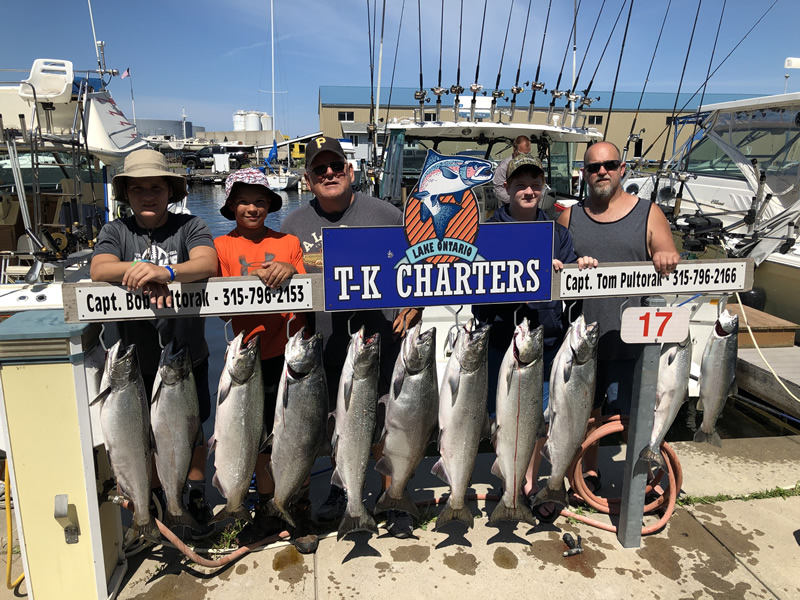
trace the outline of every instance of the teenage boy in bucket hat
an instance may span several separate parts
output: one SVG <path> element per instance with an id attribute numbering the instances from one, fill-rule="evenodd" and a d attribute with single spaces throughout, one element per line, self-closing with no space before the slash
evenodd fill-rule
<path id="1" fill-rule="evenodd" d="M 214 240 L 219 260 L 219 277 L 256 275 L 268 288 L 276 288 L 296 273 L 304 273 L 303 256 L 299 241 L 295 236 L 273 230 L 265 225 L 267 215 L 281 209 L 282 197 L 270 189 L 267 177 L 257 169 L 240 169 L 228 177 L 225 184 L 226 198 L 220 212 L 225 218 L 236 221 L 234 230 Z M 306 324 L 305 314 L 273 313 L 233 316 L 232 323 L 234 334 L 245 332 L 245 343 L 258 334 L 260 346 L 262 372 L 264 383 L 264 426 L 271 431 L 275 410 L 278 388 L 284 364 L 284 352 L 287 341 L 287 325 L 292 336 Z M 267 469 L 270 461 L 270 453 L 263 453 L 258 456 L 255 472 L 259 499 L 252 524 L 248 524 L 236 538 L 240 545 L 248 544 L 285 529 L 283 520 L 268 514 L 267 504 L 274 494 L 274 483 Z"/>
<path id="2" fill-rule="evenodd" d="M 549 400 L 549 376 L 552 364 L 568 327 L 567 317 L 561 301 L 543 301 L 518 304 L 498 304 L 474 305 L 472 311 L 477 320 L 492 324 L 489 340 L 489 400 L 490 412 L 494 412 L 498 372 L 505 353 L 511 342 L 516 324 L 527 318 L 532 329 L 543 325 L 543 408 L 546 412 Z M 541 208 L 542 201 L 547 191 L 544 169 L 539 158 L 530 154 L 516 154 L 508 163 L 504 185 L 510 202 L 500 206 L 486 223 L 549 221 L 548 217 Z M 571 236 L 567 228 L 556 223 L 554 227 L 553 270 L 560 271 L 564 264 L 577 263 L 580 269 L 597 267 L 597 260 L 589 256 L 577 257 Z M 530 503 L 538 491 L 538 475 L 545 438 L 537 440 L 522 490 Z M 534 507 L 534 514 L 541 522 L 552 522 L 560 513 L 552 503 Z"/>
<path id="3" fill-rule="evenodd" d="M 332 137 L 320 136 L 306 144 L 306 171 L 304 176 L 314 199 L 289 214 L 283 222 L 281 229 L 298 237 L 304 253 L 305 268 L 309 272 L 322 272 L 322 227 L 400 226 L 404 223 L 401 211 L 392 204 L 353 190 L 354 172 L 338 140 Z M 381 341 L 379 395 L 388 394 L 394 364 L 406 330 L 414 326 L 421 319 L 421 309 L 409 308 L 402 310 L 365 310 L 353 312 L 328 312 L 316 313 L 312 316 L 316 330 L 322 332 L 324 339 L 323 359 L 328 384 L 330 408 L 335 409 L 339 379 L 350 338 L 348 331 L 358 331 L 363 325 L 368 336 L 379 332 Z M 329 522 L 339 520 L 344 513 L 347 501 L 345 491 L 333 484 L 329 496 L 317 512 L 317 520 Z M 387 529 L 393 536 L 407 538 L 412 534 L 413 526 L 410 515 L 390 510 L 387 514 Z M 382 476 L 382 488 L 388 486 L 388 477 Z"/>
<path id="4" fill-rule="evenodd" d="M 194 216 L 168 212 L 168 204 L 182 200 L 186 195 L 186 182 L 183 176 L 170 172 L 164 156 L 157 151 L 145 149 L 132 152 L 125 158 L 123 172 L 114 177 L 112 183 L 116 198 L 132 207 L 133 215 L 106 223 L 100 231 L 91 261 L 90 274 L 93 281 L 120 283 L 130 291 L 142 290 L 159 308 L 173 304 L 166 285 L 172 281 L 191 282 L 217 275 L 217 258 L 210 230 L 204 221 Z M 116 323 L 120 338 L 127 345 L 133 343 L 137 345 L 140 367 L 147 393 L 151 396 L 162 347 L 171 340 L 190 348 L 202 422 L 210 417 L 210 397 L 208 381 L 208 348 L 204 334 L 205 319 L 198 317 L 123 321 Z M 188 509 L 201 528 L 191 530 L 191 537 L 198 538 L 213 532 L 213 527 L 208 525 L 213 514 L 205 498 L 205 468 L 208 448 L 203 444 L 194 450 L 187 481 L 189 492 Z"/>

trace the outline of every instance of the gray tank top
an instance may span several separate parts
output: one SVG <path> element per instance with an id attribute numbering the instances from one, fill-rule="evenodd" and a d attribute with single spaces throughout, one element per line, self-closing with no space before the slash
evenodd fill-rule
<path id="1" fill-rule="evenodd" d="M 583 203 L 573 206 L 570 215 L 569 230 L 572 236 L 576 254 L 580 256 L 591 256 L 597 259 L 600 264 L 611 262 L 646 261 L 651 259 L 647 245 L 647 224 L 650 208 L 650 202 L 640 198 L 630 212 L 617 221 L 606 223 L 596 221 L 587 214 Z M 583 312 L 587 322 L 598 321 L 600 337 L 598 356 L 599 360 L 636 358 L 642 346 L 625 344 L 620 340 L 619 333 L 621 323 L 620 309 L 624 303 L 626 307 L 641 306 L 641 297 L 621 298 L 586 299 L 583 303 Z"/>

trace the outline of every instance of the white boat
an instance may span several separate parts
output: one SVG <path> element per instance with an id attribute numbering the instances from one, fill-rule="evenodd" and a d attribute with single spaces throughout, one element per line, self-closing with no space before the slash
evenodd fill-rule
<path id="1" fill-rule="evenodd" d="M 121 215 L 125 206 L 117 204 L 108 185 L 127 153 L 147 146 L 117 105 L 97 71 L 75 71 L 70 60 L 36 59 L 26 80 L 0 82 L 0 115 L 2 119 L 0 143 L 0 214 L 0 284 L 20 287 L 20 293 L 4 294 L 0 308 L 14 311 L 30 308 L 50 308 L 50 299 L 36 300 L 48 281 L 73 280 L 86 276 L 87 261 L 91 254 L 90 243 L 103 223 Z"/>
<path id="2" fill-rule="evenodd" d="M 271 189 L 276 190 L 286 190 L 296 188 L 299 180 L 300 180 L 300 176 L 281 167 L 278 172 L 267 172 L 266 175 Z"/>
<path id="3" fill-rule="evenodd" d="M 681 236 L 684 254 L 699 254 L 717 245 L 731 257 L 749 256 L 755 259 L 754 300 L 757 308 L 795 323 L 800 323 L 800 304 L 795 300 L 800 291 L 800 247 L 796 244 L 800 214 L 800 92 L 708 105 L 682 123 L 684 127 L 697 127 L 697 134 L 678 151 L 658 174 L 633 174 L 625 184 L 628 191 L 645 198 L 654 198 L 672 218 Z"/>

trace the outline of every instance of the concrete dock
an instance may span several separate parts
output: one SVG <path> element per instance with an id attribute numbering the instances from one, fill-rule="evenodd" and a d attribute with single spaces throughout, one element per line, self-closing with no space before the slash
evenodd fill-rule
<path id="1" fill-rule="evenodd" d="M 382 529 L 376 538 L 361 533 L 337 543 L 335 536 L 322 539 L 316 555 L 302 556 L 289 544 L 253 552 L 219 571 L 197 567 L 174 549 L 157 546 L 129 559 L 128 570 L 119 599 L 314 598 L 484 598 L 515 594 L 596 598 L 800 598 L 800 496 L 742 500 L 715 500 L 678 508 L 663 531 L 643 538 L 639 549 L 623 549 L 614 534 L 561 518 L 553 524 L 487 526 L 486 512 L 494 503 L 471 503 L 477 520 L 472 531 L 453 524 L 443 532 L 433 532 L 433 523 L 415 531 L 416 538 L 398 541 Z M 800 478 L 800 436 L 724 440 L 721 449 L 686 441 L 673 444 L 683 466 L 683 496 L 701 497 L 746 495 L 778 487 L 795 488 Z M 625 448 L 602 446 L 603 495 L 619 496 Z M 447 488 L 428 472 L 434 458 L 428 457 L 409 486 L 417 491 L 415 500 L 442 495 Z M 499 489 L 499 480 L 489 473 L 494 455 L 480 454 L 472 484 L 477 493 Z M 583 537 L 584 554 L 563 558 L 565 531 Z M 311 495 L 316 509 L 328 493 L 329 472 L 314 478 Z M 377 474 L 369 475 L 366 506 L 373 507 L 378 486 Z M 17 592 L 3 589 L 0 600 L 26 594 L 24 581 Z M 590 517 L 613 523 L 616 519 L 594 514 Z M 13 565 L 12 579 L 20 572 L 18 563 Z M 327 467 L 325 458 L 316 466 Z"/>

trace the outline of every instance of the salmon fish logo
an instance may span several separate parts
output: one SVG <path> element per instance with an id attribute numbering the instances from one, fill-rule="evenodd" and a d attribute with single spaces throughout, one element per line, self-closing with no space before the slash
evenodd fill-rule
<path id="1" fill-rule="evenodd" d="M 492 163 L 482 159 L 460 156 L 443 156 L 429 149 L 418 183 L 409 196 L 404 212 L 404 227 L 409 247 L 402 262 L 416 263 L 422 261 L 434 263 L 462 260 L 471 262 L 477 258 L 477 247 L 473 245 L 477 237 L 480 217 L 480 210 L 472 188 L 492 180 Z"/>

